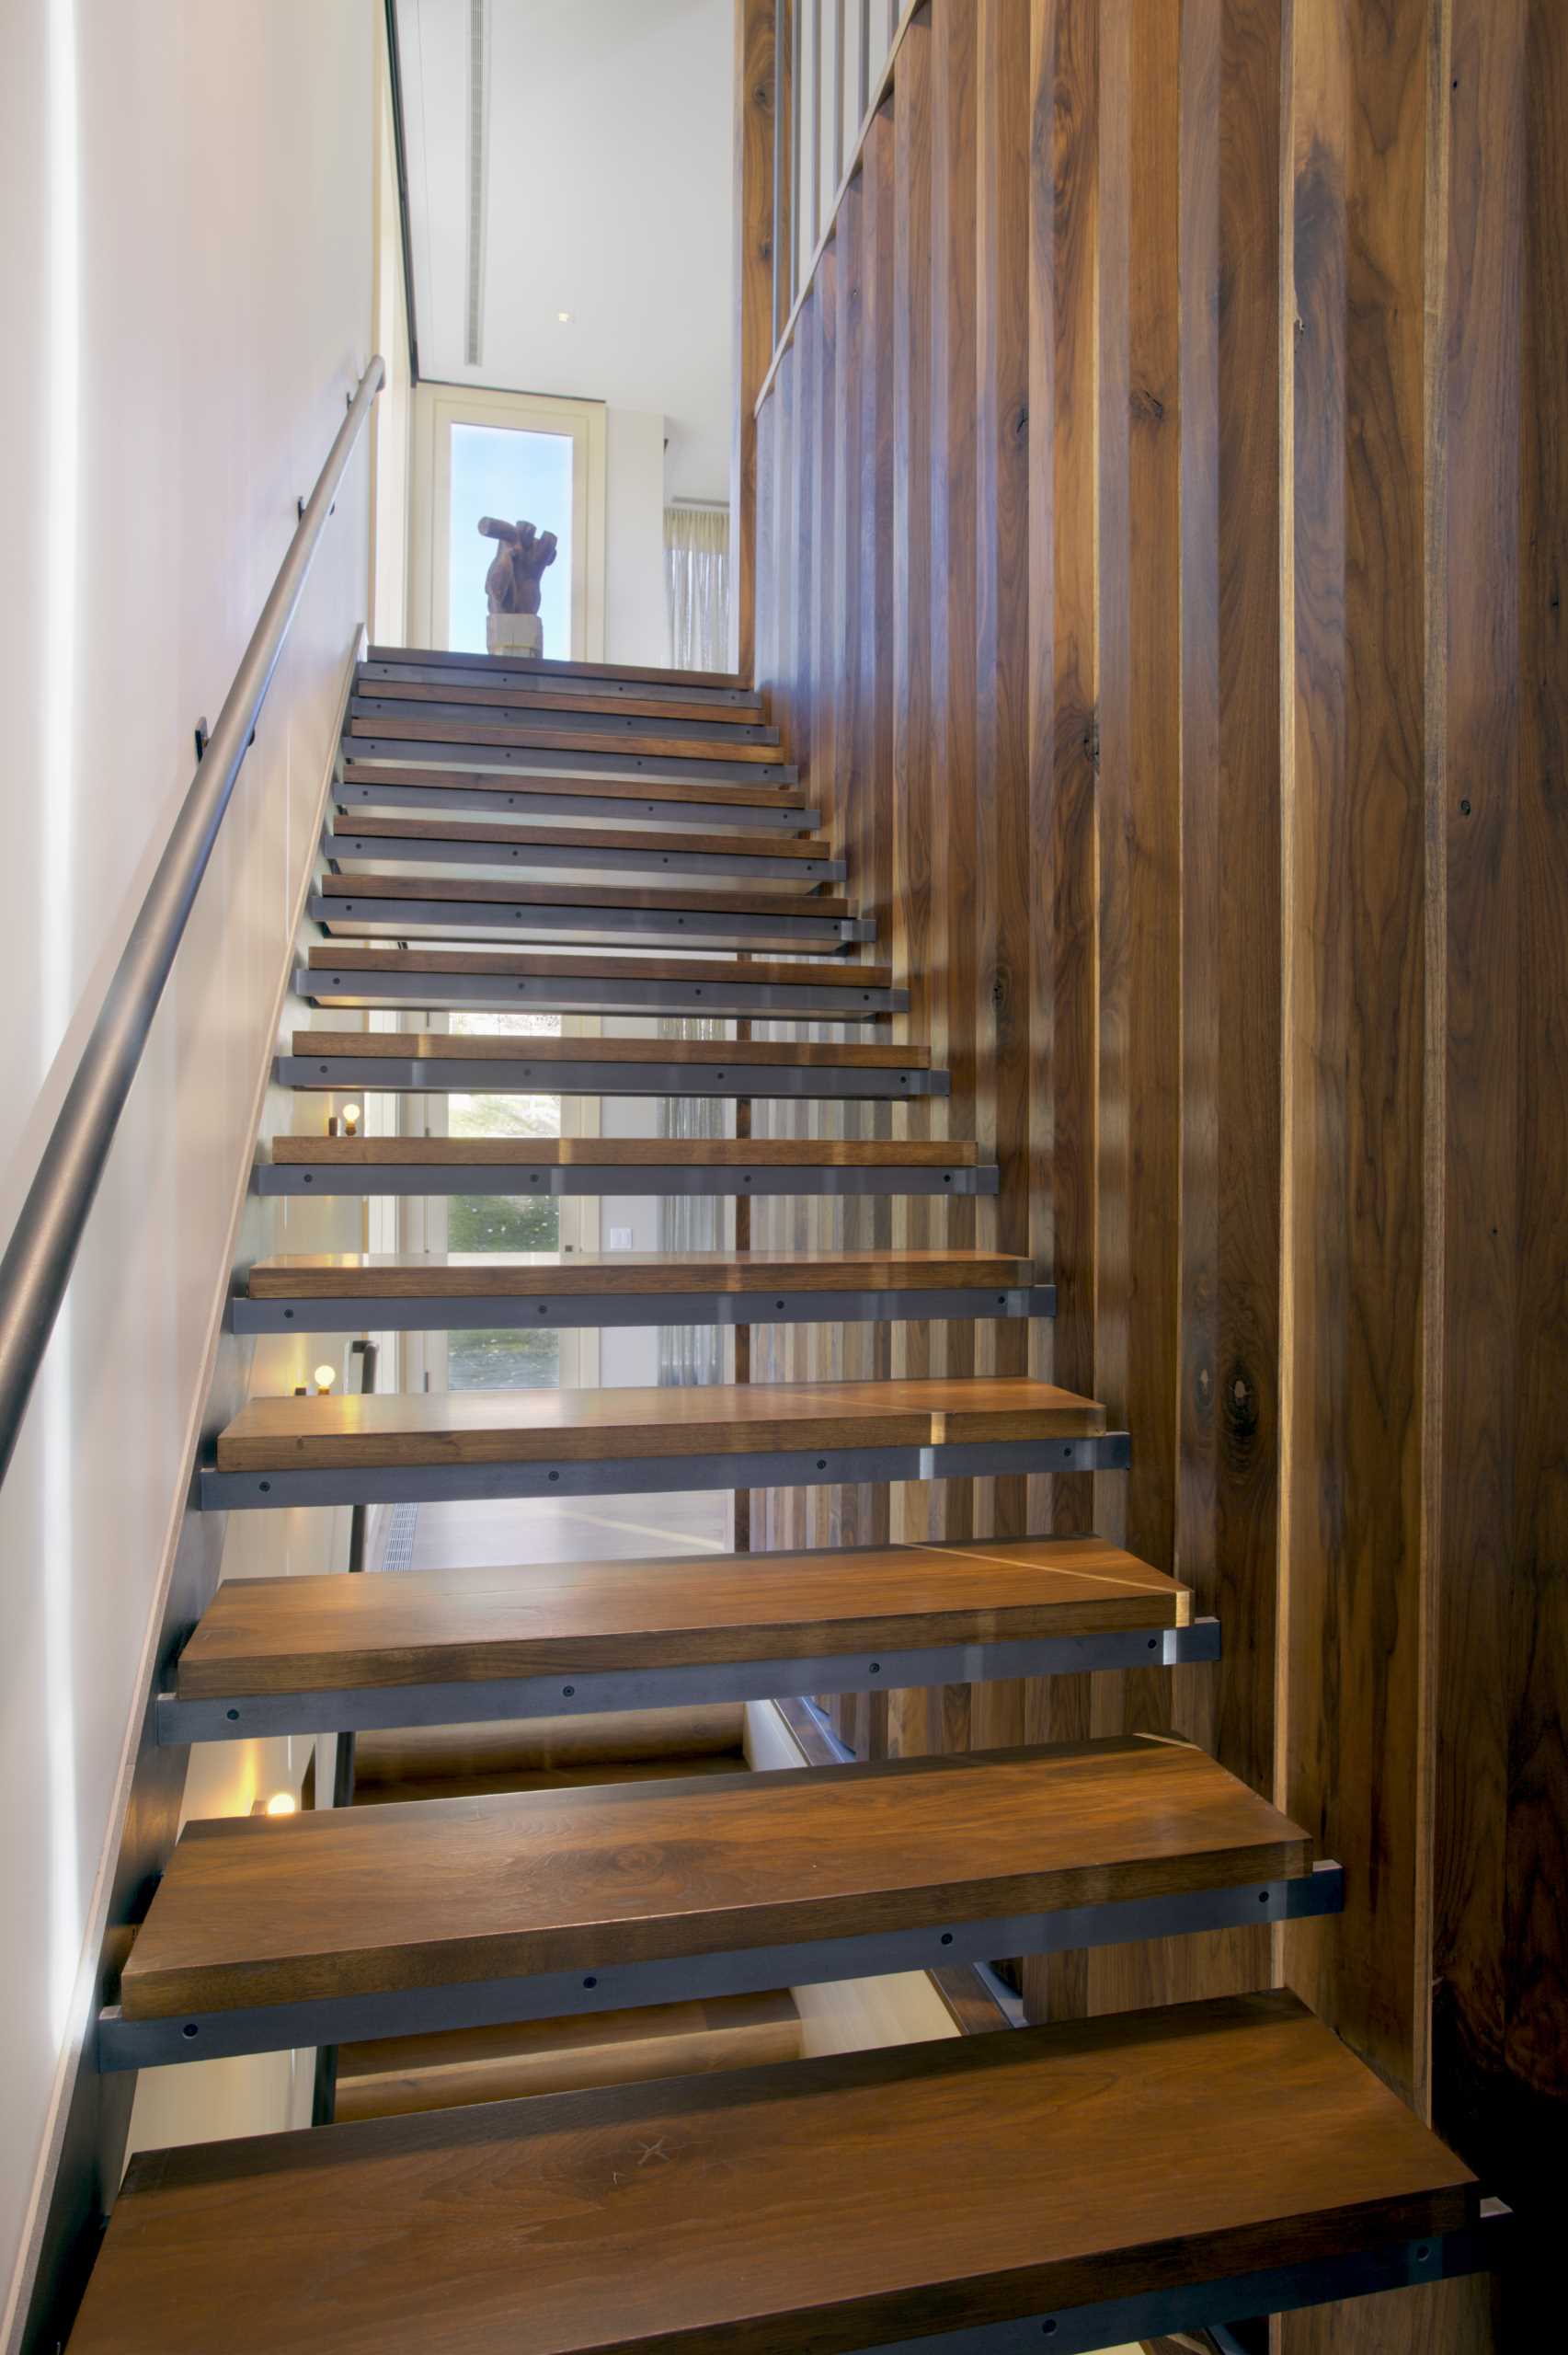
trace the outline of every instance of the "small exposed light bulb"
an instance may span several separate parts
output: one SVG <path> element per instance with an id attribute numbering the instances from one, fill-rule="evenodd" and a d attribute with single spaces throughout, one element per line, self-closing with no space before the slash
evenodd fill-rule
<path id="1" fill-rule="evenodd" d="M 292 1793 L 280 1790 L 269 1797 L 266 1804 L 266 1814 L 270 1817 L 282 1817 L 292 1815 L 297 1811 L 297 1800 Z"/>
<path id="2" fill-rule="evenodd" d="M 361 1118 L 361 1108 L 357 1104 L 349 1104 L 342 1108 L 341 1116 L 344 1134 L 351 1137 L 357 1134 Z"/>
<path id="3" fill-rule="evenodd" d="M 322 1364 L 315 1370 L 314 1378 L 318 1394 L 325 1396 L 331 1391 L 337 1377 L 337 1368 L 327 1364 Z"/>

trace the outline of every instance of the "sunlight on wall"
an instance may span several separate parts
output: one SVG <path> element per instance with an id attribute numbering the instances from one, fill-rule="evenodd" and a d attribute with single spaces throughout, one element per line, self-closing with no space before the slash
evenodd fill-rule
<path id="1" fill-rule="evenodd" d="M 43 346 L 46 373 L 44 412 L 49 419 L 41 567 L 46 631 L 42 686 L 45 741 L 50 748 L 40 891 L 42 916 L 39 1003 L 40 1072 L 52 1064 L 72 1014 L 74 839 L 81 369 L 79 152 L 75 0 L 52 0 L 48 14 L 46 218 L 49 224 L 48 324 Z M 73 1673 L 72 1302 L 68 1294 L 49 1351 L 39 1398 L 43 1441 L 44 1684 L 50 1698 L 46 1719 L 51 1868 L 49 1933 L 51 2017 L 57 2037 L 63 2037 L 70 2018 L 83 1934 L 79 1877 Z"/>

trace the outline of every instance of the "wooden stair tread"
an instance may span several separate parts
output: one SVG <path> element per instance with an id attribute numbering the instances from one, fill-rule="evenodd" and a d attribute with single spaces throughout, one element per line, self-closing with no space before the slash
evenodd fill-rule
<path id="1" fill-rule="evenodd" d="M 687 911 L 722 914 L 743 913 L 836 920 L 853 918 L 856 910 L 842 897 L 803 894 L 798 889 L 737 888 L 674 882 L 652 886 L 453 878 L 448 874 L 382 875 L 346 870 L 321 878 L 319 888 L 324 897 L 349 903 L 372 901 L 446 901 L 516 906 L 605 907 L 649 911 Z"/>
<path id="2" fill-rule="evenodd" d="M 257 1261 L 248 1273 L 247 1292 L 257 1299 L 478 1297 L 545 1292 L 560 1295 L 613 1290 L 658 1294 L 695 1290 L 741 1294 L 785 1288 L 793 1292 L 887 1289 L 918 1290 L 1027 1285 L 1036 1281 L 1033 1260 L 982 1251 L 867 1249 L 824 1253 L 777 1251 L 283 1254 Z"/>
<path id="3" fill-rule="evenodd" d="M 591 1139 L 362 1137 L 289 1135 L 271 1140 L 271 1160 L 278 1165 L 322 1164 L 372 1166 L 647 1166 L 777 1168 L 966 1168 L 980 1166 L 975 1141 L 949 1140 L 696 1138 Z"/>
<path id="4" fill-rule="evenodd" d="M 548 2020 L 343 2045 L 338 2049 L 335 2118 L 341 2124 L 363 2118 L 405 2115 L 478 2101 L 496 2101 L 778 2063 L 803 2057 L 804 2039 L 799 2011 L 787 1989 Z"/>
<path id="5" fill-rule="evenodd" d="M 462 705 L 528 713 L 586 713 L 672 723 L 684 720 L 729 724 L 738 727 L 764 725 L 760 696 L 736 705 L 625 693 L 595 692 L 589 685 L 544 683 L 533 687 L 488 682 L 473 683 L 456 673 L 444 681 L 378 680 L 361 676 L 355 681 L 355 695 L 406 702 L 412 706 L 429 703 Z"/>
<path id="6" fill-rule="evenodd" d="M 790 1069 L 927 1070 L 932 1066 L 929 1045 L 850 1042 L 544 1037 L 512 1034 L 479 1035 L 426 1031 L 373 1032 L 301 1029 L 293 1033 L 292 1052 L 297 1057 L 519 1063 L 542 1066 L 579 1063 L 672 1065 L 720 1070 L 738 1064 Z"/>
<path id="7" fill-rule="evenodd" d="M 941 2039 L 727 2074 L 139 2154 L 132 2161 L 71 2346 L 77 2355 L 845 2355 L 868 2346 L 1304 2262 L 1459 2229 L 1475 2218 L 1478 2188 L 1466 2167 L 1288 1991 L 971 2038 Z"/>
<path id="8" fill-rule="evenodd" d="M 179 1696 L 193 1699 L 695 1664 L 818 1657 L 863 1648 L 893 1650 L 929 1644 L 998 1642 L 1190 1624 L 1190 1591 L 1099 1536 L 1072 1536 L 531 1566 L 487 1566 L 368 1577 L 343 1573 L 224 1581 L 183 1650 L 176 1670 Z"/>
<path id="9" fill-rule="evenodd" d="M 349 785 L 488 793 L 524 800 L 530 794 L 649 803 L 699 803 L 720 811 L 726 807 L 794 810 L 807 807 L 807 796 L 797 788 L 767 784 L 754 786 L 719 779 L 672 780 L 555 777 L 543 771 L 506 772 L 363 762 L 348 759 L 342 779 Z"/>
<path id="10" fill-rule="evenodd" d="M 1022 1377 L 971 1377 L 834 1383 L 274 1397 L 251 1398 L 218 1438 L 217 1468 L 242 1472 L 606 1459 L 813 1448 L 935 1445 L 1100 1434 L 1105 1428 L 1104 1408 L 1056 1385 Z"/>
<path id="11" fill-rule="evenodd" d="M 311 971 L 368 973 L 407 972 L 431 976 L 498 975 L 504 978 L 667 980 L 713 985 L 718 991 L 730 984 L 797 985 L 882 991 L 894 985 L 893 969 L 886 965 L 857 965 L 837 960 L 791 961 L 761 959 L 743 963 L 716 959 L 631 955 L 608 960 L 591 951 L 560 952 L 478 948 L 466 949 L 314 945 L 307 959 Z"/>
<path id="12" fill-rule="evenodd" d="M 450 669 L 472 676 L 522 668 L 543 678 L 602 679 L 647 683 L 674 687 L 704 687 L 754 694 L 754 683 L 738 673 L 551 658 L 530 658 L 525 662 L 516 655 L 494 656 L 456 650 L 370 645 L 357 675 L 364 677 L 366 663 L 420 668 Z"/>
<path id="13" fill-rule="evenodd" d="M 1306 1874 L 1311 1866 L 1310 1837 L 1196 1748 L 1162 1738 L 1120 1736 L 1086 1743 L 565 1791 L 528 1792 L 269 1819 L 198 1819 L 183 1830 L 123 1970 L 120 2002 L 127 2018 L 145 2018 L 600 1967 L 1031 1914 Z"/>
<path id="14" fill-rule="evenodd" d="M 765 857 L 807 863 L 825 861 L 833 856 L 832 846 L 823 838 L 773 834 L 754 829 L 715 844 L 693 832 L 551 824 L 544 821 L 497 823 L 482 820 L 419 820 L 376 816 L 355 823 L 352 811 L 339 811 L 334 840 L 380 837 L 400 841 L 515 845 L 524 847 L 629 851 L 652 859 L 663 855 L 689 855 L 695 850 L 738 860 Z"/>
<path id="15" fill-rule="evenodd" d="M 473 719 L 356 715 L 346 723 L 345 741 L 368 739 L 550 751 L 568 754 L 593 752 L 626 758 L 721 762 L 725 764 L 777 768 L 787 764 L 787 755 L 776 745 L 680 734 L 679 722 L 662 729 L 651 724 L 636 732 L 583 726 L 567 729 L 522 718 L 501 723 Z"/>

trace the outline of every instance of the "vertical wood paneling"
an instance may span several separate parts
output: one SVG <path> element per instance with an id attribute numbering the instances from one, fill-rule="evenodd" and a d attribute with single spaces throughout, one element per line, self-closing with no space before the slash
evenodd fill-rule
<path id="1" fill-rule="evenodd" d="M 1030 13 L 1012 0 L 980 0 L 977 9 L 976 516 L 976 883 L 972 1001 L 979 1049 L 975 1079 L 975 1132 L 1001 1171 L 1001 1192 L 987 1217 L 984 1240 L 1025 1254 L 1036 1248 L 1041 1178 L 1031 1151 L 1030 1098 L 1035 1072 L 1034 918 L 1046 874 L 1032 821 L 1028 692 L 1030 597 L 1029 181 L 1031 116 Z M 970 1712 L 976 1746 L 1007 1746 L 1024 1739 L 1023 1686 L 1000 1684 L 974 1688 Z M 1013 1375 L 1029 1371 L 1029 1328 L 1009 1324 L 985 1330 L 985 1370 Z M 1024 1481 L 990 1483 L 986 1534 L 1021 1534 L 1029 1527 Z"/>
<path id="2" fill-rule="evenodd" d="M 933 952 L 931 895 L 933 749 L 931 661 L 931 433 L 932 76 L 930 24 L 919 19 L 909 28 L 900 50 L 894 92 L 894 286 L 892 343 L 894 475 L 893 529 L 893 920 L 891 936 L 895 964 L 910 993 L 910 1010 L 897 1027 L 899 1037 L 931 1038 Z M 908 1483 L 892 1495 L 892 1534 L 900 1540 L 930 1535 L 930 1490 Z M 893 1230 L 897 1247 L 932 1248 L 935 1225 L 928 1201 L 915 1197 L 895 1202 Z M 931 1371 L 927 1327 L 907 1324 L 895 1328 L 892 1364 L 894 1374 L 916 1379 Z M 923 1695 L 895 1695 L 891 1740 L 898 1751 L 925 1750 Z M 923 1134 L 930 1116 L 922 1104 L 898 1109 L 904 1134 Z"/>
<path id="3" fill-rule="evenodd" d="M 1424 1355 L 1430 1317 L 1424 1223 L 1425 1015 L 1425 399 L 1428 12 L 1422 0 L 1345 13 L 1335 0 L 1299 0 L 1296 9 L 1296 704 L 1291 949 L 1297 962 L 1291 1073 L 1293 1423 L 1287 1526 L 1289 1565 L 1286 1806 L 1346 1868 L 1347 1909 L 1329 1931 L 1305 1924 L 1286 1934 L 1288 1976 L 1407 2098 L 1424 2092 L 1429 1953 L 1419 1910 L 1426 1843 L 1422 1748 L 1427 1596 L 1424 1546 Z"/>
<path id="4" fill-rule="evenodd" d="M 1032 1370 L 1101 1398 L 1134 1442 L 1129 1475 L 770 1502 L 771 1525 L 795 1538 L 1096 1526 L 1186 1579 L 1224 1629 L 1216 1668 L 846 1702 L 838 1722 L 866 1754 L 1171 1726 L 1282 1802 L 1347 1869 L 1347 1912 L 1322 1924 L 1026 1963 L 1031 2016 L 1179 1999 L 1285 1975 L 1387 2080 L 1434 2115 L 1489 2184 L 1528 2209 L 1556 2165 L 1568 2032 L 1561 1891 L 1568 1874 L 1568 1489 L 1560 1430 L 1568 1378 L 1568 660 L 1561 619 L 1568 523 L 1568 9 L 1531 0 L 933 0 L 906 23 L 886 103 L 768 396 L 760 442 L 764 628 L 792 737 L 912 1003 L 898 1035 L 931 1041 L 955 1082 L 950 1102 L 849 1118 L 980 1138 L 1001 1166 L 996 1204 L 767 1211 L 772 1240 L 990 1241 L 1036 1253 L 1059 1289 L 1054 1327 L 885 1327 L 840 1339 L 769 1337 L 780 1369 Z M 1287 2355 L 1491 2355 L 1501 2343 L 1485 2288 L 1463 2283 L 1287 2319 Z"/>
<path id="5" fill-rule="evenodd" d="M 1527 185 L 1524 206 L 1524 262 L 1528 296 L 1521 394 L 1520 775 L 1519 875 L 1521 890 L 1520 1120 L 1516 1220 L 1521 1306 L 1513 1485 L 1516 1549 L 1510 1582 L 1513 1799 L 1504 1940 L 1508 1970 L 1507 2107 L 1516 2124 L 1497 2136 L 1516 2132 L 1505 2180 L 1534 2211 L 1562 2143 L 1568 2011 L 1568 1946 L 1562 1897 L 1568 1881 L 1568 1472 L 1562 1442 L 1562 1403 L 1568 1390 L 1568 639 L 1562 615 L 1568 559 L 1568 15 L 1546 0 L 1530 0 L 1525 63 Z M 1548 2287 L 1551 2245 L 1544 2232 L 1536 2250 L 1538 2290 Z"/>
<path id="6" fill-rule="evenodd" d="M 1032 22 L 1032 124 L 1029 203 L 1031 480 L 1030 529 L 1030 776 L 1046 865 L 1038 985 L 1047 1065 L 1032 1130 L 1045 1157 L 1047 1201 L 1040 1238 L 1059 1288 L 1049 1350 L 1053 1378 L 1083 1395 L 1097 1395 L 1098 936 L 1099 864 L 1095 810 L 1099 752 L 1099 370 L 1100 13 L 1096 0 L 1035 0 Z M 1024 1959 L 1022 1992 L 1033 2019 L 1082 2016 L 1088 2005 L 1088 1956 L 1076 1953 Z M 1025 1734 L 1034 1740 L 1080 1740 L 1090 1734 L 1090 1680 L 1066 1676 L 1033 1683 L 1025 1697 Z M 1066 1534 L 1093 1526 L 1091 1481 L 1082 1476 L 1051 1482 L 1050 1526 Z"/>
<path id="7" fill-rule="evenodd" d="M 972 0 L 932 0 L 932 73 L 931 524 L 932 738 L 934 767 L 931 825 L 933 992 L 931 1036 L 933 1056 L 950 1074 L 950 1097 L 933 1109 L 933 1132 L 973 1134 L 976 1117 L 976 19 Z M 962 1379 L 975 1373 L 974 1325 L 947 1319 L 931 1330 L 932 1370 Z M 974 1534 L 975 1483 L 950 1479 L 933 1491 L 933 1528 L 948 1537 Z M 970 1747 L 968 1688 L 951 1685 L 940 1696 L 939 1747 L 956 1751 Z M 976 1236 L 975 1201 L 968 1198 L 944 1205 L 944 1239 L 956 1248 L 973 1248 Z"/>
<path id="8" fill-rule="evenodd" d="M 734 146 L 736 254 L 734 384 L 735 413 L 731 476 L 730 666 L 750 676 L 756 659 L 757 494 L 756 403 L 773 350 L 774 297 L 773 255 L 774 202 L 773 128 L 775 110 L 775 0 L 735 0 L 736 116 Z"/>
<path id="9" fill-rule="evenodd" d="M 1143 1557 L 1165 1568 L 1174 1561 L 1181 1245 L 1181 844 L 1183 717 L 1183 423 L 1179 302 L 1181 255 L 1182 9 L 1133 0 L 1106 9 L 1102 94 L 1102 684 L 1099 797 L 1100 936 L 1099 1394 L 1119 1425 L 1151 1436 L 1122 1479 L 1095 1481 L 1098 1522 Z M 1098 1730 L 1167 1725 L 1170 1680 L 1152 1673 L 1096 1680 L 1093 1718 Z M 1130 1947 L 1092 1956 L 1089 1970 L 1094 2008 L 1121 2008 L 1160 1997 L 1159 1951 Z"/>
<path id="10" fill-rule="evenodd" d="M 1215 1247 L 1208 1384 L 1200 1354 L 1185 1349 L 1184 1387 L 1193 1447 L 1206 1419 L 1212 1427 L 1211 1519 L 1207 1545 L 1200 1528 L 1178 1531 L 1178 1566 L 1227 1631 L 1222 1670 L 1176 1679 L 1176 1716 L 1256 1789 L 1269 1789 L 1273 1777 L 1280 1445 L 1281 1054 L 1281 374 L 1286 337 L 1281 307 L 1282 17 L 1274 0 L 1223 0 L 1219 93 L 1215 529 L 1218 649 L 1215 961 L 1208 1049 L 1215 1110 Z M 1202 136 L 1188 145 L 1188 183 L 1196 194 L 1205 166 Z"/>

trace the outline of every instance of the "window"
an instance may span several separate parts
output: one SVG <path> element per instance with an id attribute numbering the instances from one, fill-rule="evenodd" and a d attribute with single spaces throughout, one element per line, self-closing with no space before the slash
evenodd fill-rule
<path id="1" fill-rule="evenodd" d="M 542 578 L 541 610 L 544 656 L 555 660 L 603 660 L 604 642 L 605 413 L 601 404 L 422 384 L 417 390 L 409 598 L 411 642 L 473 652 L 486 651 L 486 577 L 497 544 L 478 532 L 479 519 L 490 514 L 510 523 L 525 520 L 557 535 L 557 557 Z"/>

